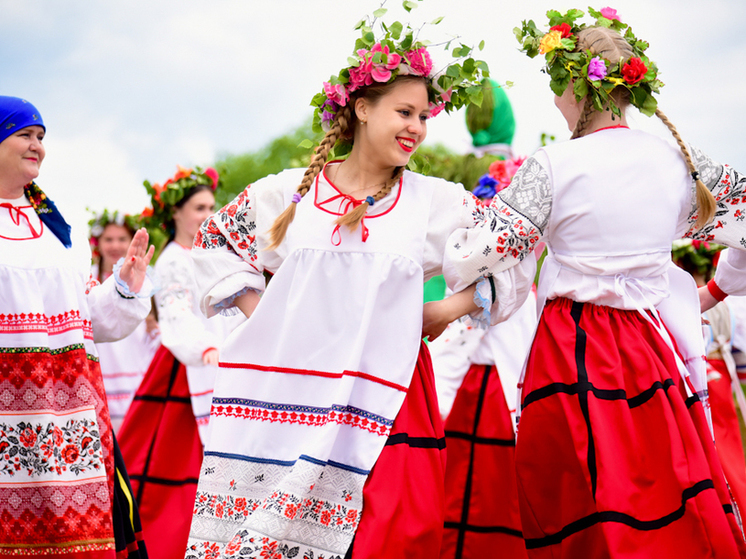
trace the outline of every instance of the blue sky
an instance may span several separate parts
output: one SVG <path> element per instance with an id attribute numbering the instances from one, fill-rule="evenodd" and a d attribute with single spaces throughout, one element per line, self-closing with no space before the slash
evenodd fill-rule
<path id="1" fill-rule="evenodd" d="M 312 114 L 308 102 L 324 81 L 343 66 L 357 36 L 352 25 L 381 2 L 338 0 L 320 3 L 296 0 L 256 1 L 223 0 L 203 1 L 124 0 L 116 2 L 25 0 L 0 0 L 3 28 L 0 38 L 0 94 L 25 97 L 39 108 L 48 127 L 47 154 L 38 183 L 65 208 L 73 222 L 84 220 L 85 206 L 140 211 L 147 201 L 141 181 L 163 182 L 180 165 L 207 165 L 223 154 L 254 150 L 299 125 Z M 660 67 L 665 85 L 659 103 L 686 139 L 717 159 L 746 172 L 746 73 L 746 37 L 741 28 L 746 18 L 746 3 L 741 0 L 712 0 L 706 4 L 692 0 L 621 0 L 612 4 L 640 37 L 652 43 L 648 52 Z M 545 26 L 547 9 L 587 8 L 585 4 L 540 0 L 504 2 L 493 0 L 426 0 L 407 17 L 397 1 L 389 0 L 390 15 L 417 24 L 445 15 L 442 24 L 422 33 L 435 42 L 450 33 L 459 34 L 467 45 L 487 41 L 482 54 L 497 81 L 516 83 L 508 92 L 517 118 L 515 150 L 526 155 L 536 150 L 541 132 L 570 137 L 537 60 L 530 60 L 518 51 L 512 29 L 523 19 L 534 19 L 540 27 Z M 429 123 L 428 143 L 441 142 L 462 153 L 470 144 L 461 113 L 440 116 Z M 667 130 L 652 120 L 636 114 L 632 125 L 667 136 Z"/>

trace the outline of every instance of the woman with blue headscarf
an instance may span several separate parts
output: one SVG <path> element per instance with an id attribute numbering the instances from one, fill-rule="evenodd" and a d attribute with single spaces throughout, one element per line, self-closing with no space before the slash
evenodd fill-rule
<path id="1" fill-rule="evenodd" d="M 20 98 L 0 96 L 0 555 L 24 558 L 52 555 L 59 559 L 146 558 L 144 546 L 138 539 L 139 521 L 111 426 L 94 342 L 114 341 L 130 333 L 150 310 L 146 270 L 152 254 L 145 230 L 137 232 L 125 258 L 112 278 L 100 285 L 90 280 L 90 251 L 84 231 L 74 232 L 51 201 L 34 182 L 45 154 L 43 142 L 46 129 L 38 110 Z"/>

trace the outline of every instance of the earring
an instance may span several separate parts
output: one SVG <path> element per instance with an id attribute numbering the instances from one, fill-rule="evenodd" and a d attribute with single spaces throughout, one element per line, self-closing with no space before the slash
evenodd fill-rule
<path id="1" fill-rule="evenodd" d="M 362 124 L 366 124 L 367 122 L 367 120 L 362 120 L 360 121 Z"/>

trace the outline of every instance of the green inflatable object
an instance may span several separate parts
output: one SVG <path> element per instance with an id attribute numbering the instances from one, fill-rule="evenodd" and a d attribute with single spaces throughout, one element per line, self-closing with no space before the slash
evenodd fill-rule
<path id="1" fill-rule="evenodd" d="M 479 147 L 494 144 L 501 144 L 512 145 L 515 129 L 515 120 L 510 102 L 504 90 L 493 80 L 486 78 L 482 83 L 484 94 L 482 106 L 468 105 L 466 112 L 467 127 L 472 137 L 472 142 L 475 147 Z"/>

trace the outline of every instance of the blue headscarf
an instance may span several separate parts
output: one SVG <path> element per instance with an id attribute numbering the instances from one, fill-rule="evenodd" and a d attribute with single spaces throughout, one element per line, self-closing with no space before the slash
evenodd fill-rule
<path id="1" fill-rule="evenodd" d="M 39 112 L 32 104 L 20 98 L 7 96 L 0 96 L 0 143 L 21 129 L 35 125 L 41 126 L 46 132 L 46 128 Z M 68 249 L 72 246 L 70 234 L 71 229 L 60 213 L 56 206 L 41 190 L 33 181 L 24 187 L 24 193 L 30 201 L 40 219 Z"/>
<path id="2" fill-rule="evenodd" d="M 33 105 L 25 100 L 16 97 L 0 96 L 0 143 L 19 130 L 26 127 L 36 125 L 40 126 L 47 131 L 39 112 Z"/>

